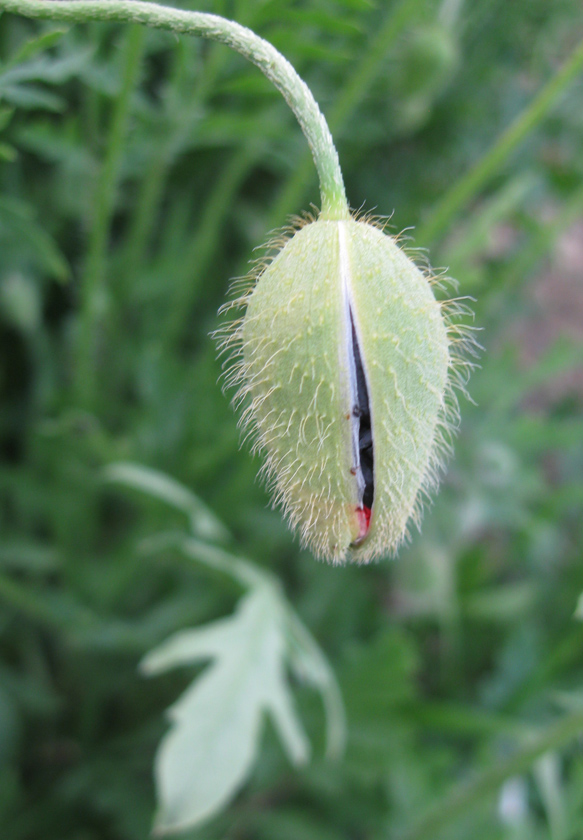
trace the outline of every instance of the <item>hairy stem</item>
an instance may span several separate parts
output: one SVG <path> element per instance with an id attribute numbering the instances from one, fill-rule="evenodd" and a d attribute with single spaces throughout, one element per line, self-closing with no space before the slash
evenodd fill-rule
<path id="1" fill-rule="evenodd" d="M 255 142 L 234 152 L 232 159 L 213 187 L 202 212 L 199 232 L 193 240 L 183 261 L 183 269 L 176 281 L 182 305 L 173 307 L 168 319 L 167 340 L 175 343 L 183 334 L 192 315 L 192 303 L 216 251 L 220 231 L 241 181 L 261 157 L 264 151 L 265 140 L 261 143 Z M 351 119 L 370 86 L 380 73 L 392 46 L 419 10 L 422 0 L 401 0 L 396 6 L 392 5 L 375 37 L 367 49 L 352 66 L 350 76 L 340 91 L 329 116 L 329 124 L 333 132 L 342 130 Z M 311 161 L 308 153 L 298 161 L 280 190 L 267 217 L 266 229 L 273 229 L 281 226 L 287 216 L 300 206 L 310 183 L 311 173 Z M 245 273 L 245 267 L 241 266 L 237 273 Z"/>
<path id="2" fill-rule="evenodd" d="M 392 3 L 380 27 L 357 62 L 352 65 L 351 70 L 329 113 L 329 125 L 335 133 L 341 131 L 353 116 L 359 104 L 363 102 L 367 91 L 380 73 L 393 46 L 405 29 L 419 12 L 422 0 L 402 0 L 396 4 Z M 302 158 L 294 168 L 293 175 L 282 188 L 269 215 L 267 225 L 269 229 L 279 227 L 288 215 L 300 204 L 310 182 L 311 174 L 309 158 Z"/>
<path id="3" fill-rule="evenodd" d="M 288 61 L 270 44 L 245 27 L 212 14 L 184 11 L 138 0 L 0 0 L 0 9 L 32 17 L 57 19 L 79 23 L 94 20 L 140 23 L 145 25 L 178 33 L 197 35 L 223 43 L 235 50 L 257 66 L 282 94 L 295 115 L 310 146 L 320 181 L 322 208 L 321 214 L 323 219 L 343 219 L 349 216 L 343 181 L 336 150 L 326 122 L 307 85 L 302 81 Z"/>

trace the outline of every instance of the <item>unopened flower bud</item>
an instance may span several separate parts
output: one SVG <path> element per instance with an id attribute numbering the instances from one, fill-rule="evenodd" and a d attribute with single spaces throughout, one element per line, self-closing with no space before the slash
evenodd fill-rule
<path id="1" fill-rule="evenodd" d="M 341 221 L 313 221 L 297 230 L 271 262 L 261 270 L 253 287 L 239 301 L 246 309 L 224 344 L 237 347 L 237 361 L 231 370 L 230 383 L 239 385 L 235 401 L 244 405 L 242 420 L 266 458 L 264 472 L 278 504 L 314 555 L 336 562 L 365 562 L 395 552 L 407 534 L 408 522 L 419 518 L 421 497 L 434 483 L 443 447 L 442 427 L 447 426 L 452 359 L 452 343 L 441 304 L 435 299 L 430 281 L 389 235 L 370 222 L 349 219 Z"/>

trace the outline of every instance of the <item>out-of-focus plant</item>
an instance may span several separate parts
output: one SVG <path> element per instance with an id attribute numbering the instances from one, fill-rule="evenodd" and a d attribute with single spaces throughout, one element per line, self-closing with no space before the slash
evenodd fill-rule
<path id="1" fill-rule="evenodd" d="M 517 0 L 500 15 L 498 5 L 406 0 L 375 9 L 363 0 L 260 3 L 240 1 L 210 8 L 252 26 L 289 56 L 321 100 L 339 144 L 352 200 L 395 210 L 396 227 L 421 222 L 417 238 L 475 297 L 487 353 L 471 387 L 479 407 L 466 409 L 455 461 L 421 535 L 392 566 L 328 569 L 297 550 L 253 479 L 257 465 L 239 447 L 234 424 L 215 385 L 218 370 L 208 338 L 227 276 L 240 273 L 251 247 L 315 194 L 312 166 L 282 107 L 258 74 L 220 46 L 106 25 L 53 30 L 5 13 L 0 21 L 0 53 L 9 76 L 2 114 L 2 279 L 0 337 L 2 348 L 0 612 L 0 816 L 8 840 L 39 836 L 142 840 L 149 828 L 154 799 L 149 784 L 152 755 L 161 737 L 168 746 L 186 719 L 178 713 L 166 735 L 161 713 L 180 693 L 197 703 L 206 685 L 234 673 L 214 639 L 191 637 L 190 663 L 144 683 L 134 665 L 188 626 L 240 632 L 243 650 L 253 588 L 231 574 L 244 554 L 266 584 L 272 618 L 291 609 L 271 574 L 281 580 L 295 611 L 323 644 L 334 666 L 347 711 L 347 747 L 343 760 L 323 764 L 322 712 L 296 663 L 286 620 L 269 622 L 291 673 L 274 685 L 293 703 L 313 746 L 311 762 L 291 771 L 273 731 L 266 694 L 241 699 L 243 713 L 263 720 L 263 737 L 243 740 L 252 755 L 244 793 L 195 832 L 197 837 L 390 837 L 563 838 L 580 834 L 582 792 L 579 749 L 582 628 L 572 618 L 583 583 L 580 563 L 582 434 L 577 380 L 581 349 L 566 339 L 545 343 L 549 321 L 534 327 L 529 284 L 557 248 L 576 250 L 563 236 L 582 211 L 579 84 L 566 87 L 580 70 L 580 3 Z M 97 269 L 107 278 L 99 291 L 92 385 L 75 380 L 73 363 L 82 334 L 75 279 Z M 423 49 L 423 34 L 445 30 L 454 48 L 435 81 L 424 58 L 440 44 Z M 120 463 L 109 477 L 143 491 L 137 496 L 96 480 L 105 465 Z M 240 782 L 227 772 L 212 790 L 231 796 Z M 152 464 L 180 478 L 183 486 L 127 461 Z M 537 334 L 537 362 L 522 356 Z M 407 113 L 415 89 L 427 104 Z"/>

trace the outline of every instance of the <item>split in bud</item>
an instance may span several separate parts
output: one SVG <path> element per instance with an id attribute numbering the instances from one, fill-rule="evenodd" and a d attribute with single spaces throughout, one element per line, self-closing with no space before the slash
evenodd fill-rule
<path id="1" fill-rule="evenodd" d="M 243 406 L 242 422 L 266 457 L 263 470 L 277 502 L 306 545 L 319 557 L 336 562 L 365 562 L 394 553 L 408 533 L 408 522 L 419 520 L 423 496 L 437 484 L 437 474 L 457 420 L 457 404 L 451 392 L 469 365 L 458 358 L 458 346 L 469 341 L 453 328 L 445 309 L 460 311 L 460 305 L 439 303 L 434 297 L 431 281 L 390 237 L 370 221 L 349 219 L 341 221 L 311 221 L 293 233 L 274 258 L 256 272 L 252 286 L 235 304 L 245 307 L 244 317 L 229 326 L 222 347 L 236 349 L 227 382 L 238 387 L 235 403 Z"/>

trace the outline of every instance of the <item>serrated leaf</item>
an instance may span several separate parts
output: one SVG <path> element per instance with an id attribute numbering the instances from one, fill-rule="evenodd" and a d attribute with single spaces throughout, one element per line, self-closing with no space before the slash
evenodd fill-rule
<path id="1" fill-rule="evenodd" d="M 159 834 L 199 825 L 220 810 L 235 794 L 247 777 L 257 750 L 262 718 L 267 712 L 274 722 L 291 761 L 296 764 L 306 761 L 309 754 L 309 745 L 294 710 L 290 691 L 285 676 L 285 617 L 279 597 L 269 585 L 258 587 L 242 598 L 234 615 L 202 628 L 178 633 L 146 656 L 141 669 L 150 676 L 181 665 L 193 664 L 203 659 L 212 659 L 211 664 L 169 710 L 172 727 L 160 746 L 156 761 L 156 775 L 160 805 L 156 826 Z"/>
<path id="2" fill-rule="evenodd" d="M 290 610 L 288 629 L 290 636 L 290 666 L 299 678 L 319 691 L 325 708 L 327 732 L 326 731 L 327 753 L 330 758 L 337 758 L 343 753 L 346 740 L 346 724 L 344 708 L 341 693 L 334 672 L 317 644 L 299 618 Z"/>
<path id="3" fill-rule="evenodd" d="M 320 694 L 324 707 L 326 719 L 326 750 L 328 758 L 337 758 L 343 753 L 346 739 L 346 724 L 344 706 L 340 689 L 333 670 L 321 649 L 301 620 L 276 589 L 270 577 L 248 560 L 231 554 L 193 539 L 180 540 L 180 548 L 191 558 L 228 573 L 238 580 L 246 587 L 267 586 L 271 587 L 274 597 L 279 603 L 283 618 L 283 623 L 286 639 L 286 655 L 289 666 L 299 680 L 316 689 Z"/>

